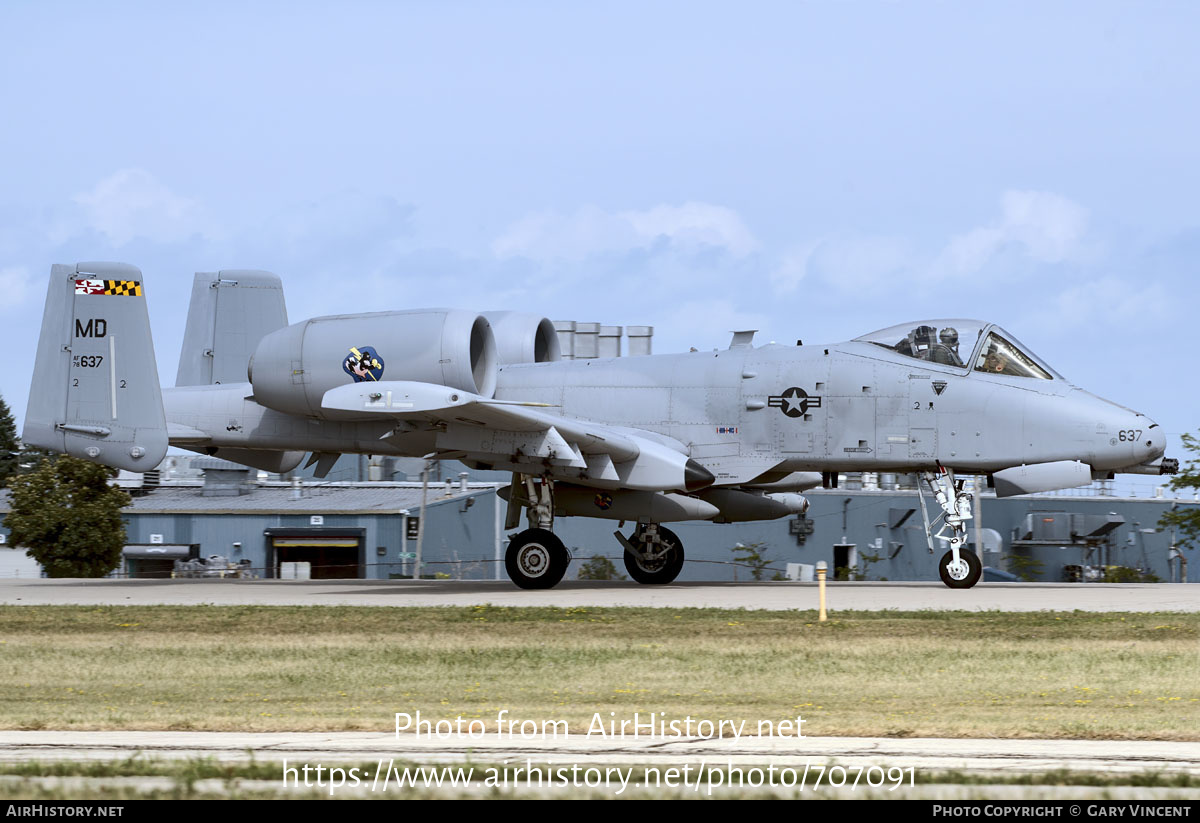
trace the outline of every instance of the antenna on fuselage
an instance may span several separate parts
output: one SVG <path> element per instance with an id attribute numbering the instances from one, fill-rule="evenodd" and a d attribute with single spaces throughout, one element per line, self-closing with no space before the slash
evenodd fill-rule
<path id="1" fill-rule="evenodd" d="M 744 330 L 742 331 L 734 331 L 732 337 L 730 344 L 728 348 L 731 349 L 752 346 L 752 342 L 757 330 Z"/>

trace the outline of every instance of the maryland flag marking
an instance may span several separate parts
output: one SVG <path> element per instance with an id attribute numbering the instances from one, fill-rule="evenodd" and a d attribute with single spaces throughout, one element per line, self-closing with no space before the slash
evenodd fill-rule
<path id="1" fill-rule="evenodd" d="M 75 281 L 75 294 L 100 295 L 135 296 L 142 296 L 141 283 L 136 281 L 120 280 L 79 279 Z"/>

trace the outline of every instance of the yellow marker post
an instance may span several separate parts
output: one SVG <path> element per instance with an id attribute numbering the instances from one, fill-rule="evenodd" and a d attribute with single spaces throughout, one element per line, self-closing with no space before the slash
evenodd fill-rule
<path id="1" fill-rule="evenodd" d="M 819 594 L 819 622 L 827 622 L 826 599 L 826 581 L 827 565 L 825 561 L 818 561 L 816 568 L 816 572 L 818 580 Z"/>

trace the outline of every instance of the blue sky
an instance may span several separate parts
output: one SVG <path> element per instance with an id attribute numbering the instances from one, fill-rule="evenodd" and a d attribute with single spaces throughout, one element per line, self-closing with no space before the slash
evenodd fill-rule
<path id="1" fill-rule="evenodd" d="M 1200 7 L 1189 3 L 440 3 L 0 3 L 0 335 L 0 394 L 23 416 L 47 273 L 52 263 L 104 259 L 135 263 L 145 274 L 163 383 L 172 383 L 193 271 L 263 267 L 284 277 L 291 316 L 438 305 L 535 311 L 557 318 L 656 326 L 656 352 L 725 346 L 730 328 L 759 327 L 761 340 L 835 341 L 918 317 L 976 316 L 1002 323 L 1072 381 L 1153 416 L 1171 432 L 1195 431 L 1200 420 L 1192 360 L 1200 237 L 1200 55 L 1194 47 Z"/>

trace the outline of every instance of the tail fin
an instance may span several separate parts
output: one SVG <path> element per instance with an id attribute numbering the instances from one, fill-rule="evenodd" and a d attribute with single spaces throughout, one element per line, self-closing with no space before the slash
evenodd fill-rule
<path id="1" fill-rule="evenodd" d="M 166 454 L 168 438 L 141 272 L 136 267 L 118 263 L 80 263 L 74 266 L 55 264 L 52 269 L 23 433 L 25 443 L 123 469 L 142 473 L 156 467 Z"/>
<path id="2" fill-rule="evenodd" d="M 264 336 L 288 324 L 282 285 L 279 277 L 269 272 L 244 270 L 224 270 L 217 272 L 196 272 L 175 386 L 204 385 L 247 382 L 247 365 L 259 342 Z"/>

